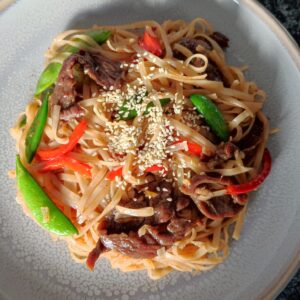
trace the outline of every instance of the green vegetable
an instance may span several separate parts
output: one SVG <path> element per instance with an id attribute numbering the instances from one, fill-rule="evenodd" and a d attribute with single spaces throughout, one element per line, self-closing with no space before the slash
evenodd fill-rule
<path id="1" fill-rule="evenodd" d="M 130 109 L 126 107 L 126 103 L 124 103 L 123 107 L 122 105 L 119 111 L 120 118 L 123 120 L 130 120 L 136 117 L 137 115 L 137 111 L 134 109 Z M 147 106 L 145 111 L 144 114 L 145 115 L 149 114 L 151 108 L 154 107 L 154 103 L 153 102 L 149 102 Z M 168 98 L 164 98 L 159 100 L 162 106 L 163 106 L 167 105 L 170 101 L 170 99 Z"/>
<path id="2" fill-rule="evenodd" d="M 205 96 L 198 94 L 194 94 L 190 96 L 190 99 L 193 104 L 196 108 L 199 113 L 203 116 L 206 122 L 210 127 L 212 130 L 221 140 L 226 141 L 228 140 L 230 133 L 227 125 L 225 121 L 223 116 L 220 111 L 217 107 L 210 99 Z"/>
<path id="3" fill-rule="evenodd" d="M 48 88 L 52 86 L 56 81 L 61 70 L 62 66 L 63 65 L 57 62 L 52 62 L 45 68 L 40 77 L 38 81 L 35 93 L 36 96 L 40 95 L 40 94 Z"/>
<path id="4" fill-rule="evenodd" d="M 110 31 L 96 30 L 91 31 L 86 33 L 85 34 L 90 37 L 96 42 L 101 45 L 102 44 L 107 41 L 111 33 Z M 69 45 L 67 45 L 62 48 L 62 52 L 69 52 L 73 54 L 74 54 L 79 50 L 77 47 Z M 73 40 L 76 42 L 81 40 L 78 38 L 77 38 Z M 83 41 L 82 40 L 83 44 L 87 44 Z"/>
<path id="5" fill-rule="evenodd" d="M 44 91 L 55 83 L 61 70 L 62 66 L 62 64 L 57 62 L 52 62 L 46 67 L 40 76 L 36 87 L 35 96 L 39 95 Z M 92 31 L 85 33 L 87 35 L 94 39 L 98 44 L 101 44 L 105 42 L 109 37 L 111 33 L 110 31 L 96 30 L 92 30 Z M 79 50 L 78 48 L 74 46 L 66 45 L 67 46 L 63 47 L 62 52 L 71 52 L 69 53 L 74 54 Z M 81 39 L 75 39 L 75 41 L 79 41 Z M 87 43 L 82 42 L 85 44 Z"/>
<path id="6" fill-rule="evenodd" d="M 44 129 L 47 120 L 48 110 L 48 101 L 50 92 L 48 90 L 44 95 L 42 104 L 38 110 L 38 111 L 28 131 L 25 141 L 25 152 L 26 158 L 29 164 L 33 159 L 40 142 Z"/>
<path id="7" fill-rule="evenodd" d="M 26 115 L 23 115 L 19 123 L 19 128 L 21 128 L 25 126 L 26 125 L 27 119 Z"/>
<path id="8" fill-rule="evenodd" d="M 110 31 L 100 30 L 93 30 L 87 33 L 86 34 L 91 37 L 94 41 L 101 45 L 102 44 L 107 41 L 108 38 L 110 37 L 111 33 Z"/>
<path id="9" fill-rule="evenodd" d="M 33 217 L 42 227 L 51 232 L 55 234 L 60 235 L 66 236 L 68 235 L 77 234 L 78 232 L 76 228 L 71 222 L 56 206 L 40 186 L 26 169 L 23 165 L 20 159 L 19 155 L 17 155 L 16 162 L 16 170 L 18 190 L 19 190 L 21 194 L 25 204 L 27 208 Z M 46 222 L 43 216 L 42 209 L 46 209 L 44 208 L 48 209 L 49 220 Z"/>
<path id="10" fill-rule="evenodd" d="M 168 98 L 164 98 L 159 100 L 162 107 L 163 107 L 169 103 L 170 101 L 170 99 Z M 154 103 L 153 102 L 149 102 L 147 106 L 144 115 L 145 113 L 145 115 L 149 113 L 151 108 L 154 107 Z"/>

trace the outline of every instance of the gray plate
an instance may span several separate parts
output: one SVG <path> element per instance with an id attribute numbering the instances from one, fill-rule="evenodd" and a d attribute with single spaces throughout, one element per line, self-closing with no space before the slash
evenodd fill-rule
<path id="1" fill-rule="evenodd" d="M 300 235 L 300 203 L 299 199 L 300 169 L 299 151 L 300 147 L 300 111 L 299 98 L 300 92 L 299 53 L 287 35 L 269 15 L 255 1 L 204 0 L 198 1 L 180 0 L 108 1 L 87 0 L 83 1 L 44 1 L 33 0 L 18 2 L 0 15 L 0 34 L 1 38 L 0 57 L 1 82 L 0 101 L 1 105 L 0 116 L 1 123 L 0 142 L 1 173 L 0 230 L 0 298 L 9 299 L 158 299 L 245 299 L 272 298 L 283 285 L 299 263 Z M 145 19 L 154 19 L 161 21 L 168 18 L 188 20 L 199 16 L 205 17 L 214 24 L 216 28 L 229 36 L 231 40 L 228 58 L 230 63 L 251 65 L 247 77 L 255 80 L 269 95 L 265 110 L 271 121 L 271 126 L 280 128 L 280 132 L 271 138 L 269 145 L 274 161 L 272 173 L 262 188 L 253 195 L 240 242 L 231 242 L 231 253 L 228 261 L 206 274 L 187 274 L 175 272 L 159 281 L 151 281 L 144 272 L 121 273 L 117 270 L 111 270 L 107 262 L 101 260 L 93 274 L 72 261 L 63 242 L 54 243 L 49 236 L 24 215 L 21 208 L 15 201 L 15 183 L 8 179 L 7 170 L 14 168 L 15 151 L 13 142 L 7 132 L 30 99 L 43 64 L 43 55 L 55 34 L 69 28 L 90 26 L 94 24 L 117 24 Z"/>

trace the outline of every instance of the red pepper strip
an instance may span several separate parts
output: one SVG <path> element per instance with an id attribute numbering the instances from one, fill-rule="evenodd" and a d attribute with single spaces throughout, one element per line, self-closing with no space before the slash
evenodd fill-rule
<path id="1" fill-rule="evenodd" d="M 164 170 L 165 173 L 166 171 L 166 170 L 164 166 L 154 165 L 152 166 L 151 166 L 145 169 L 145 172 L 156 172 Z"/>
<path id="2" fill-rule="evenodd" d="M 69 138 L 69 140 L 68 144 L 62 145 L 54 149 L 44 150 L 39 150 L 37 153 L 42 160 L 47 160 L 56 158 L 73 150 L 84 133 L 85 130 L 87 126 L 87 122 L 84 118 L 76 127 L 73 132 Z"/>
<path id="3" fill-rule="evenodd" d="M 159 40 L 157 37 L 150 35 L 150 33 L 146 31 L 145 30 L 143 37 L 142 36 L 139 40 L 139 46 L 145 50 L 150 52 L 160 57 L 163 53 L 163 51 Z"/>
<path id="4" fill-rule="evenodd" d="M 188 150 L 189 153 L 199 156 L 202 154 L 202 147 L 198 144 L 193 142 L 185 141 L 187 142 Z M 184 142 L 185 140 L 180 139 L 180 140 L 174 143 L 175 144 Z"/>
<path id="5" fill-rule="evenodd" d="M 188 148 L 188 152 L 189 152 L 198 156 L 200 156 L 202 153 L 202 147 L 199 145 L 195 143 L 191 142 L 187 142 Z"/>
<path id="6" fill-rule="evenodd" d="M 108 179 L 112 181 L 115 180 L 116 177 L 121 177 L 122 175 L 122 170 L 123 168 L 121 167 L 115 170 L 113 170 L 109 172 L 108 173 L 106 177 Z"/>
<path id="7" fill-rule="evenodd" d="M 257 189 L 263 182 L 269 174 L 271 169 L 272 162 L 270 153 L 267 148 L 264 150 L 263 159 L 263 165 L 261 173 L 254 177 L 253 179 L 246 183 L 234 185 L 230 185 L 226 187 L 228 194 L 232 194 L 235 195 L 247 193 Z"/>
<path id="8" fill-rule="evenodd" d="M 81 162 L 76 159 L 64 155 L 59 157 L 55 159 L 46 161 L 44 167 L 42 167 L 41 171 L 49 171 L 63 169 L 65 168 L 70 169 L 83 175 L 91 176 L 91 168 L 92 167 L 87 164 Z"/>

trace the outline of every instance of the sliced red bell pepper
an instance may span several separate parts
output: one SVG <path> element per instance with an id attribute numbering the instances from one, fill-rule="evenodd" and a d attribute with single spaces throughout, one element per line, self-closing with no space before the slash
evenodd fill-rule
<path id="1" fill-rule="evenodd" d="M 87 122 L 84 118 L 76 127 L 70 137 L 69 140 L 68 144 L 62 145 L 58 147 L 53 149 L 43 150 L 39 150 L 37 153 L 42 160 L 47 160 L 56 158 L 73 150 L 84 133 L 86 129 L 87 125 Z"/>
<path id="2" fill-rule="evenodd" d="M 180 140 L 174 143 L 175 144 L 181 143 L 185 141 L 187 142 L 188 151 L 186 152 L 188 152 L 195 155 L 200 156 L 202 153 L 202 148 L 199 144 L 192 142 L 187 141 L 182 139 L 180 139 Z"/>
<path id="3" fill-rule="evenodd" d="M 145 169 L 145 172 L 156 172 L 163 171 L 163 169 L 165 174 L 166 172 L 166 170 L 164 166 L 154 165 L 151 166 Z"/>
<path id="4" fill-rule="evenodd" d="M 145 31 L 143 35 L 139 40 L 138 42 L 140 47 L 147 51 L 148 51 L 159 57 L 163 54 L 163 51 L 159 40 L 156 36 L 152 36 L 149 32 Z"/>
<path id="5" fill-rule="evenodd" d="M 121 166 L 120 168 L 113 170 L 109 172 L 108 173 L 106 177 L 108 179 L 112 181 L 115 180 L 116 177 L 121 177 L 122 175 L 122 169 L 123 169 Z"/>
<path id="6" fill-rule="evenodd" d="M 253 179 L 246 183 L 234 185 L 230 185 L 226 187 L 228 194 L 230 194 L 236 195 L 241 194 L 248 193 L 252 191 L 257 189 L 264 181 L 269 174 L 271 170 L 272 161 L 270 153 L 267 148 L 264 150 L 263 159 L 263 164 L 261 173 L 254 177 Z"/>
<path id="7" fill-rule="evenodd" d="M 70 169 L 83 175 L 90 176 L 91 176 L 91 166 L 87 164 L 81 162 L 76 159 L 70 157 L 65 155 L 64 155 L 57 158 L 51 160 L 45 161 L 44 165 L 41 169 L 41 171 L 49 171 L 63 169 L 65 168 Z"/>
<path id="8" fill-rule="evenodd" d="M 202 147 L 199 145 L 195 143 L 191 142 L 187 142 L 188 148 L 188 152 L 189 152 L 198 156 L 202 154 Z"/>

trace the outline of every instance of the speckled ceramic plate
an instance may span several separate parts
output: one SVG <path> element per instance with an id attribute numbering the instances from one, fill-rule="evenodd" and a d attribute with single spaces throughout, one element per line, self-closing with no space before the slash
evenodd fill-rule
<path id="1" fill-rule="evenodd" d="M 32 0 L 19 1 L 0 14 L 0 86 L 0 118 L 1 122 L 0 141 L 1 174 L 0 213 L 0 298 L 32 300 L 39 299 L 183 299 L 271 299 L 280 290 L 299 264 L 300 234 L 300 200 L 299 196 L 300 170 L 299 150 L 300 146 L 300 112 L 299 97 L 300 93 L 299 56 L 296 46 L 275 20 L 254 1 L 205 0 L 193 1 L 169 0 L 119 1 L 107 0 L 63 1 L 55 0 L 49 1 Z M 24 215 L 21 208 L 15 201 L 15 185 L 7 176 L 7 170 L 14 168 L 15 151 L 13 142 L 8 132 L 16 117 L 24 108 L 31 96 L 43 63 L 43 55 L 55 34 L 68 28 L 87 27 L 95 24 L 115 24 L 153 18 L 161 21 L 168 18 L 188 19 L 203 15 L 232 40 L 228 56 L 230 63 L 250 64 L 249 78 L 254 78 L 269 95 L 265 110 L 271 121 L 271 126 L 280 128 L 280 133 L 272 137 L 269 146 L 274 159 L 273 171 L 263 188 L 252 197 L 241 241 L 231 243 L 231 253 L 228 261 L 206 274 L 185 274 L 175 272 L 159 281 L 151 281 L 144 272 L 122 274 L 117 270 L 111 270 L 109 264 L 103 260 L 92 274 L 83 266 L 72 262 L 64 243 L 54 243 L 49 236 Z"/>

